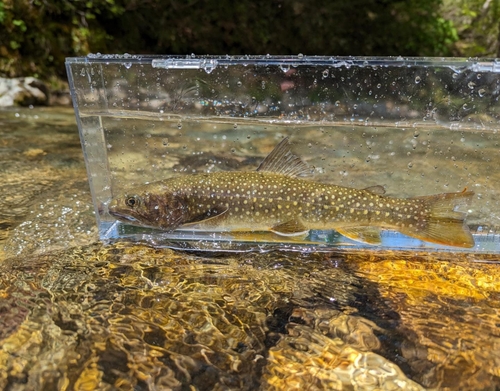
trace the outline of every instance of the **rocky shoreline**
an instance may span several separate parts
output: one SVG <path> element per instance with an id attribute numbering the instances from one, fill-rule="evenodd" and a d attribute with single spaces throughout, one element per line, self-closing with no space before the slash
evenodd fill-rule
<path id="1" fill-rule="evenodd" d="M 71 99 L 67 83 L 62 82 L 65 86 L 61 89 L 54 90 L 49 87 L 48 84 L 34 77 L 6 78 L 0 77 L 0 107 L 23 106 L 23 107 L 36 106 L 71 106 Z"/>

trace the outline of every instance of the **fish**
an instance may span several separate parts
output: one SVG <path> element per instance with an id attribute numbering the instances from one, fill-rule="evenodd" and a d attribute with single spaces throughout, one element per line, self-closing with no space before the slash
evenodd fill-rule
<path id="1" fill-rule="evenodd" d="M 352 240 L 372 245 L 381 245 L 380 230 L 394 230 L 411 237 L 427 242 L 456 247 L 471 248 L 476 244 L 465 222 L 467 213 L 457 210 L 468 207 L 475 192 L 465 189 L 460 192 L 438 194 L 408 198 L 396 198 L 385 195 L 385 187 L 378 185 L 360 189 L 327 184 L 311 180 L 312 170 L 302 159 L 291 151 L 289 139 L 285 137 L 261 163 L 255 171 L 227 171 L 208 173 L 194 173 L 152 182 L 129 190 L 113 198 L 108 205 L 109 214 L 121 221 L 129 224 L 169 231 L 182 230 L 216 232 L 248 232 L 269 231 L 282 236 L 306 236 L 310 230 L 334 230 Z"/>

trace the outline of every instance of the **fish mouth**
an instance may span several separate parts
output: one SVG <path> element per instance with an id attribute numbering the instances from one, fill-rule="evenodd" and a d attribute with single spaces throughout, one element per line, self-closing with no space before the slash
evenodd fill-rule
<path id="1" fill-rule="evenodd" d="M 134 217 L 129 214 L 122 213 L 118 211 L 109 210 L 109 214 L 121 222 L 124 223 L 139 227 L 153 229 L 159 229 L 159 227 L 147 224 L 144 222 Z"/>
<path id="2" fill-rule="evenodd" d="M 139 223 L 139 220 L 136 218 L 127 213 L 120 212 L 119 210 L 115 210 L 114 208 L 110 207 L 109 206 L 108 212 L 110 215 L 114 217 L 123 222 Z"/>

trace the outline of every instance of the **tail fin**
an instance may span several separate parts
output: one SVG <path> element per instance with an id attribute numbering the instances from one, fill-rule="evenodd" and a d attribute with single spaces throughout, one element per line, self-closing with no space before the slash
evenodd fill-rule
<path id="1" fill-rule="evenodd" d="M 469 248 L 474 247 L 475 243 L 467 225 L 465 223 L 466 213 L 456 211 L 455 209 L 462 207 L 467 207 L 470 203 L 474 192 L 465 190 L 457 193 L 446 193 L 414 198 L 417 200 L 423 201 L 425 205 L 425 209 L 429 210 L 428 216 L 424 217 L 426 223 L 423 228 L 410 230 L 409 228 L 401 229 L 401 232 L 425 241 L 451 246 Z"/>

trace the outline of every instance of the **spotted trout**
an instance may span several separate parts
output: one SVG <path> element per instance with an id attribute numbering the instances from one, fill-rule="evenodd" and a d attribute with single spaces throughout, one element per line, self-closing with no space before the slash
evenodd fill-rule
<path id="1" fill-rule="evenodd" d="M 380 229 L 390 229 L 421 240 L 456 247 L 474 247 L 474 240 L 465 222 L 466 214 L 456 210 L 468 206 L 474 193 L 466 190 L 454 193 L 448 193 L 404 199 L 385 196 L 383 187 L 379 186 L 357 189 L 316 182 L 303 178 L 312 175 L 308 165 L 290 151 L 288 138 L 284 138 L 253 172 L 225 172 L 190 174 L 155 182 L 133 189 L 111 201 L 108 207 L 109 213 L 122 221 L 130 224 L 167 230 L 238 231 L 271 231 L 279 235 L 288 236 L 306 235 L 310 229 L 332 229 L 353 240 L 374 245 L 381 244 Z"/>

